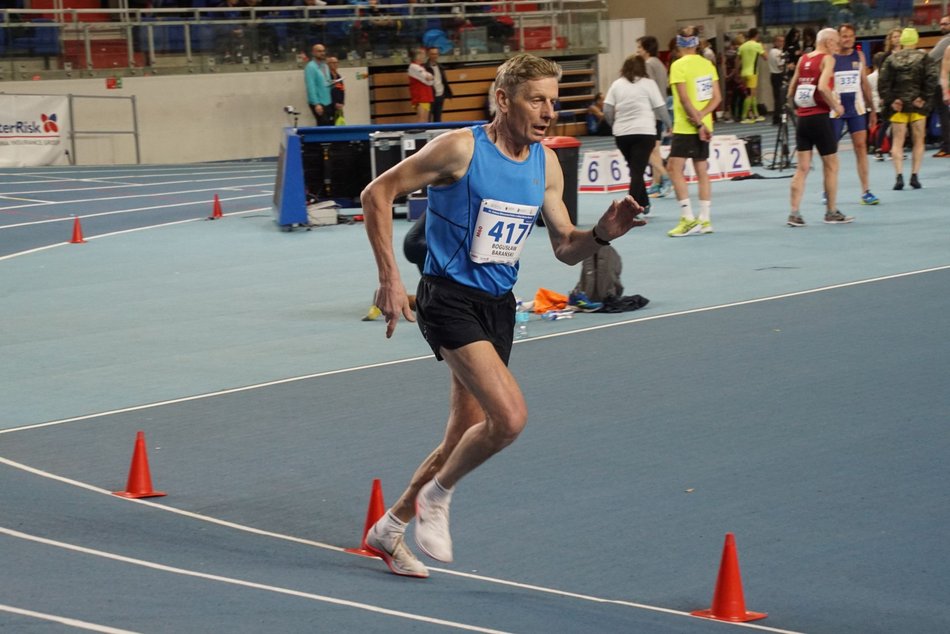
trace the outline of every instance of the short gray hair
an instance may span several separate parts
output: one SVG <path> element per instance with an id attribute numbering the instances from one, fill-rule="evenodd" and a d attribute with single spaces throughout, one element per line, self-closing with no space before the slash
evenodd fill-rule
<path id="1" fill-rule="evenodd" d="M 838 32 L 835 28 L 827 27 L 820 30 L 816 36 L 816 45 L 821 45 L 828 39 L 833 36 L 837 36 Z"/>
<path id="2" fill-rule="evenodd" d="M 494 88 L 503 90 L 508 96 L 514 96 L 519 86 L 529 81 L 547 78 L 561 79 L 562 68 L 555 62 L 526 53 L 521 53 L 512 57 L 497 68 Z"/>

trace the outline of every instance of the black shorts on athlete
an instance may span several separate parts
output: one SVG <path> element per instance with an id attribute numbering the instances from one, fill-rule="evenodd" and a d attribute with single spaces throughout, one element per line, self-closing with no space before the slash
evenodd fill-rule
<path id="1" fill-rule="evenodd" d="M 710 143 L 699 139 L 699 134 L 691 134 L 673 133 L 669 157 L 674 157 L 704 161 L 708 160 Z"/>
<path id="2" fill-rule="evenodd" d="M 817 149 L 821 157 L 837 153 L 837 142 L 829 113 L 821 113 L 798 117 L 796 132 L 796 141 L 797 151 L 803 151 L 810 152 L 813 148 Z"/>
<path id="3" fill-rule="evenodd" d="M 496 297 L 477 289 L 458 284 L 445 278 L 423 275 L 418 287 L 416 299 L 416 315 L 419 328 L 439 361 L 443 360 L 440 348 L 453 350 L 478 341 L 490 341 L 504 363 L 508 364 L 513 341 L 516 302 L 512 292 Z"/>

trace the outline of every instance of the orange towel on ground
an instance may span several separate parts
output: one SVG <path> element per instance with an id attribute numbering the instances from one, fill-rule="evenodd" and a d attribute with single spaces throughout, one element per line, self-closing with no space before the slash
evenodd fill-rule
<path id="1" fill-rule="evenodd" d="M 548 289 L 539 288 L 536 294 L 533 312 L 541 314 L 551 310 L 562 310 L 566 308 L 568 297 Z"/>

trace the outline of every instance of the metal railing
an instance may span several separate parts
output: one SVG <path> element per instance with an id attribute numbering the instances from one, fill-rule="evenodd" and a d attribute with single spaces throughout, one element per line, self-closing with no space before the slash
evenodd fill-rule
<path id="1" fill-rule="evenodd" d="M 606 0 L 546 0 L 539 2 L 519 1 L 334 5 L 286 7 L 217 7 L 150 9 L 7 9 L 0 14 L 0 79 L 26 79 L 35 74 L 54 77 L 81 77 L 107 74 L 132 75 L 148 72 L 185 73 L 284 69 L 306 62 L 311 45 L 320 41 L 345 65 L 383 65 L 407 61 L 411 49 L 421 46 L 439 46 L 447 62 L 508 56 L 512 51 L 531 51 L 553 56 L 601 52 L 606 49 Z"/>
<path id="2" fill-rule="evenodd" d="M 110 96 L 88 95 L 77 95 L 69 94 L 70 130 L 70 144 L 71 150 L 70 163 L 75 165 L 77 160 L 77 140 L 85 136 L 95 136 L 130 135 L 134 144 L 135 164 L 141 164 L 141 158 L 137 105 L 135 96 Z M 131 130 L 77 129 L 76 124 L 76 101 L 81 99 L 100 100 L 128 100 L 129 104 L 131 120 Z"/>

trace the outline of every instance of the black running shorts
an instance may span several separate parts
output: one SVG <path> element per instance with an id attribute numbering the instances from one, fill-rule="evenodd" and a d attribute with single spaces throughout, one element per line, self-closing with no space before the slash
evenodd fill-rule
<path id="1" fill-rule="evenodd" d="M 699 134 L 689 134 L 673 133 L 669 157 L 674 157 L 690 159 L 702 161 L 708 160 L 710 143 L 699 139 Z"/>
<path id="2" fill-rule="evenodd" d="M 482 291 L 456 283 L 445 278 L 424 275 L 417 288 L 416 309 L 417 322 L 424 337 L 439 360 L 443 359 L 440 349 L 454 350 L 477 341 L 490 341 L 506 366 L 508 365 L 513 339 L 516 303 L 512 291 L 498 298 Z"/>
<path id="3" fill-rule="evenodd" d="M 829 114 L 823 113 L 819 114 L 798 117 L 796 136 L 797 151 L 805 151 L 810 152 L 813 148 L 817 149 L 821 157 L 837 153 L 837 142 Z"/>

